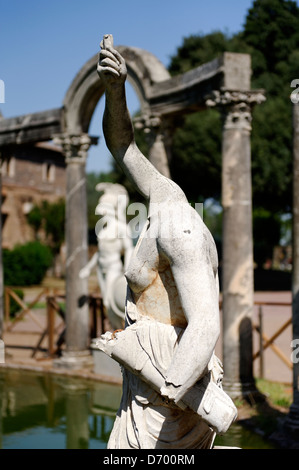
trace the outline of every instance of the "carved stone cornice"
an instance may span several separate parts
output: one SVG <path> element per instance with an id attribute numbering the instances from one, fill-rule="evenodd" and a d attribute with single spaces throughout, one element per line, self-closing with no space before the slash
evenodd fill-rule
<path id="1" fill-rule="evenodd" d="M 241 129 L 251 131 L 252 111 L 253 107 L 257 104 L 260 104 L 266 100 L 263 90 L 254 90 L 246 91 L 221 89 L 223 90 L 214 90 L 210 95 L 206 97 L 206 105 L 209 107 L 215 107 L 220 109 L 224 119 L 224 129 Z"/>
<path id="2" fill-rule="evenodd" d="M 85 164 L 87 156 L 88 151 L 91 145 L 96 145 L 98 141 L 98 137 L 93 137 L 86 134 L 73 135 L 71 134 L 65 133 L 56 135 L 53 138 L 54 143 L 62 148 L 62 151 L 65 156 L 66 163 L 78 163 Z"/>

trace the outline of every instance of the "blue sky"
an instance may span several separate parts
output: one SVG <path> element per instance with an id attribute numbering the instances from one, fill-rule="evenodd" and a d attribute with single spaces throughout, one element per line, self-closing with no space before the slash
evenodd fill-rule
<path id="1" fill-rule="evenodd" d="M 171 57 L 182 43 L 183 38 L 193 34 L 204 34 L 217 30 L 233 34 L 241 30 L 245 21 L 247 12 L 254 0 L 149 0 L 25 0 L 2 0 L 0 6 L 0 78 L 5 84 L 5 103 L 0 105 L 1 111 L 4 117 L 11 117 L 61 106 L 66 92 L 76 74 L 84 64 L 89 59 L 99 50 L 99 44 L 104 33 L 113 33 L 115 45 L 123 45 L 140 47 L 151 52 L 167 67 Z M 104 103 L 102 98 L 94 114 L 89 130 L 90 134 L 100 136 L 100 145 L 91 149 L 88 159 L 86 171 L 108 171 L 110 166 L 110 157 L 102 136 L 101 122 Z M 132 113 L 138 108 L 138 103 L 133 91 L 129 88 L 129 107 Z"/>

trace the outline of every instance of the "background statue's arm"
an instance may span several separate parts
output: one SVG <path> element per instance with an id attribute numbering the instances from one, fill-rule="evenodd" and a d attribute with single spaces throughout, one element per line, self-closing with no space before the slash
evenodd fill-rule
<path id="1" fill-rule="evenodd" d="M 159 250 L 169 261 L 182 307 L 188 324 L 183 334 L 166 374 L 165 385 L 161 390 L 162 394 L 178 401 L 193 384 L 207 372 L 207 367 L 214 351 L 220 332 L 219 308 L 218 291 L 215 276 L 212 265 L 209 260 L 210 254 L 201 229 L 185 233 L 182 228 L 176 239 L 158 239 Z"/>
<path id="2" fill-rule="evenodd" d="M 84 268 L 81 269 L 79 273 L 79 277 L 82 279 L 83 279 L 89 276 L 93 268 L 96 266 L 98 257 L 98 253 L 96 252 L 89 261 Z"/>

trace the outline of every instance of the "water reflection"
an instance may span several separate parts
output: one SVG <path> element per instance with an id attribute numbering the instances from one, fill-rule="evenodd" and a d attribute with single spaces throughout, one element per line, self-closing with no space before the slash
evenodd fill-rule
<path id="1" fill-rule="evenodd" d="M 7 449 L 33 449 L 42 448 L 46 449 L 55 448 L 66 449 L 106 448 L 106 443 L 112 428 L 115 416 L 121 397 L 121 390 L 120 386 L 47 374 L 38 374 L 16 370 L 5 370 L 0 372 L 0 448 Z"/>
<path id="2" fill-rule="evenodd" d="M 238 447 L 242 449 L 274 449 L 276 447 L 262 437 L 245 428 L 238 423 L 234 423 L 229 429 L 225 435 L 216 437 L 215 442 L 215 446 L 221 446 Z"/>
<path id="3" fill-rule="evenodd" d="M 45 373 L 36 373 L 11 369 L 2 369 L 0 373 L 0 449 L 105 449 L 114 421 L 121 397 L 121 386 Z M 253 449 L 272 448 L 271 445 L 255 434 L 235 423 L 223 437 L 218 436 L 214 445 L 240 447 L 244 449 Z"/>

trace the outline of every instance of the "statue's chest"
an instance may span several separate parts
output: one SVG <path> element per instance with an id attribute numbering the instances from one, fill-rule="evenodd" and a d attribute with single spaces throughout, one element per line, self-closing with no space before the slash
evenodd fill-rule
<path id="1" fill-rule="evenodd" d="M 149 222 L 144 227 L 135 248 L 128 268 L 125 275 L 129 285 L 133 292 L 137 293 L 141 292 L 151 285 L 157 276 L 160 269 L 161 263 L 159 253 L 157 248 L 156 239 L 149 230 Z"/>

